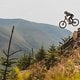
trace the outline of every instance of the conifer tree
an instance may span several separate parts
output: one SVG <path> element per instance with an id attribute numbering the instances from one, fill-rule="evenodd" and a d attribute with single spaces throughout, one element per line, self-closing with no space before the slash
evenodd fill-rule
<path id="1" fill-rule="evenodd" d="M 16 58 L 12 58 L 12 55 L 16 54 L 18 52 L 22 50 L 20 50 L 10 53 L 11 43 L 14 30 L 14 26 L 13 26 L 10 38 L 8 48 L 8 50 L 7 53 L 4 49 L 3 52 L 4 56 L 1 57 L 1 63 L 2 69 L 0 70 L 2 75 L 2 79 L 1 77 L 2 80 L 7 80 L 8 78 L 8 74 L 11 70 L 12 64 L 16 63 L 15 59 L 16 61 Z"/>
<path id="2" fill-rule="evenodd" d="M 32 60 L 30 52 L 29 54 L 25 54 L 18 60 L 17 65 L 21 70 L 24 70 L 28 68 L 31 64 L 31 60 Z"/>
<path id="3" fill-rule="evenodd" d="M 48 52 L 50 53 L 54 53 L 56 50 L 56 48 L 54 44 L 52 44 L 49 49 Z"/>
<path id="4" fill-rule="evenodd" d="M 45 60 L 45 64 L 47 68 L 48 69 L 56 63 L 58 56 L 58 52 L 57 54 L 56 47 L 53 45 L 55 44 L 52 44 L 49 49 L 47 55 L 46 59 Z"/>
<path id="5" fill-rule="evenodd" d="M 37 61 L 40 61 L 44 59 L 46 54 L 46 53 L 43 46 L 41 46 L 41 47 L 35 56 Z"/>

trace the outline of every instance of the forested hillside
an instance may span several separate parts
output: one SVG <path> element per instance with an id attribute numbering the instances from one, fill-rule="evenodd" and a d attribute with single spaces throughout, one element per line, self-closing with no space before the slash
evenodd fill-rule
<path id="1" fill-rule="evenodd" d="M 14 24 L 15 28 L 15 29 L 13 37 L 13 41 L 12 43 L 14 47 L 20 49 L 18 48 L 23 48 L 23 50 L 27 49 L 34 48 L 35 50 L 41 48 L 39 47 L 43 44 L 45 49 L 48 49 L 49 46 L 54 43 L 56 45 L 58 45 L 59 41 L 61 41 L 62 38 L 67 37 L 72 33 L 70 31 L 65 29 L 63 30 L 58 27 L 54 25 L 52 25 L 40 23 L 31 22 L 26 20 L 20 19 L 0 19 L 0 48 L 6 48 L 10 36 L 9 36 L 11 29 Z"/>
<path id="2" fill-rule="evenodd" d="M 80 29 L 77 29 L 79 30 L 74 32 L 72 37 L 70 37 L 62 39 L 62 41 L 59 46 L 55 46 L 53 43 L 46 51 L 43 45 L 41 47 L 38 51 L 34 51 L 34 49 L 32 48 L 30 53 L 27 52 L 22 54 L 25 54 L 19 58 L 18 59 L 14 57 L 14 58 L 10 56 L 12 56 L 16 54 L 16 53 L 20 51 L 21 50 L 12 52 L 10 51 L 11 47 L 10 48 L 13 35 L 14 29 L 14 25 L 13 27 L 10 39 L 9 42 L 8 51 L 7 53 L 4 49 L 3 54 L 6 56 L 2 56 L 0 59 L 1 63 L 1 66 L 5 66 L 0 68 L 3 68 L 0 71 L 1 71 L 0 78 L 3 80 L 79 80 L 80 78 Z M 14 65 L 16 66 L 13 66 Z"/>

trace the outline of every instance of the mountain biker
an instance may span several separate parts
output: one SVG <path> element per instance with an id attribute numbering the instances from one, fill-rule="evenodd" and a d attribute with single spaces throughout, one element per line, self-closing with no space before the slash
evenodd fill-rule
<path id="1" fill-rule="evenodd" d="M 72 20 L 74 16 L 73 14 L 66 11 L 63 13 L 67 16 L 64 17 L 69 19 L 68 20 L 69 24 L 72 24 Z"/>

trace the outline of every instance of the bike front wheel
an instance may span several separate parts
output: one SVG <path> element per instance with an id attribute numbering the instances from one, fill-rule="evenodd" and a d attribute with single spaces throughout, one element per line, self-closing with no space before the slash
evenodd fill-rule
<path id="1" fill-rule="evenodd" d="M 79 24 L 79 20 L 77 19 L 73 19 L 72 25 L 74 26 L 78 26 Z"/>
<path id="2" fill-rule="evenodd" d="M 64 21 L 60 21 L 59 23 L 59 27 L 63 29 L 67 26 L 67 23 Z"/>

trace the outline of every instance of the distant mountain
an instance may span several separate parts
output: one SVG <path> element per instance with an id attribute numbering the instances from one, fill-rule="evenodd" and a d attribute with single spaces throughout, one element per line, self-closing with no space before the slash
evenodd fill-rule
<path id="1" fill-rule="evenodd" d="M 41 44 L 42 45 L 47 49 L 50 45 L 54 43 L 56 45 L 58 45 L 58 42 L 61 41 L 61 38 L 67 37 L 72 33 L 68 30 L 64 29 L 60 29 L 59 27 L 52 25 L 47 24 L 39 23 L 32 22 L 21 19 L 0 19 L 0 48 L 5 48 L 7 47 L 10 35 L 10 31 L 11 31 L 13 24 L 15 27 L 13 38 L 12 43 L 15 48 L 29 49 L 33 48 L 36 49 L 40 48 Z"/>

